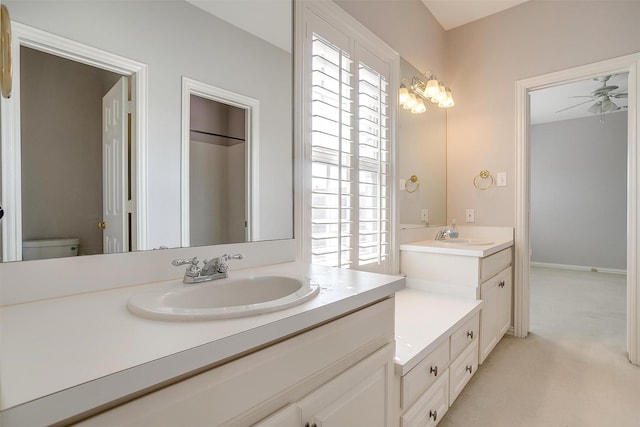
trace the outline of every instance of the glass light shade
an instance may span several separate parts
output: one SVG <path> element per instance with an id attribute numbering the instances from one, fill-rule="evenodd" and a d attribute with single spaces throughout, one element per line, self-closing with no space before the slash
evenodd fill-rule
<path id="1" fill-rule="evenodd" d="M 425 95 L 429 98 L 433 98 L 438 96 L 440 92 L 440 83 L 433 77 L 427 82 L 426 86 Z"/>
<path id="2" fill-rule="evenodd" d="M 446 90 L 445 86 L 440 83 L 438 96 L 435 97 L 433 102 L 436 103 L 442 103 L 446 98 Z"/>
<path id="3" fill-rule="evenodd" d="M 445 92 L 445 96 L 443 100 L 437 105 L 440 107 L 445 108 L 449 108 L 453 106 L 454 104 L 453 98 L 450 89 L 446 88 Z"/>
<path id="4" fill-rule="evenodd" d="M 411 111 L 412 113 L 417 114 L 423 113 L 426 111 L 426 107 L 422 99 L 421 98 L 417 99 L 415 106 L 411 109 Z"/>
<path id="5" fill-rule="evenodd" d="M 409 95 L 409 99 L 404 103 L 403 108 L 409 110 L 410 110 L 416 105 L 417 101 L 416 95 L 412 93 Z"/>
<path id="6" fill-rule="evenodd" d="M 405 103 L 409 100 L 410 96 L 407 88 L 403 86 L 401 86 L 399 92 L 399 103 L 404 106 Z"/>
<path id="7" fill-rule="evenodd" d="M 590 113 L 595 114 L 599 114 L 603 112 L 602 109 L 602 103 L 599 101 L 595 103 L 590 107 L 589 107 L 587 111 Z"/>
<path id="8" fill-rule="evenodd" d="M 602 110 L 603 112 L 607 112 L 616 111 L 619 107 L 613 102 L 609 99 L 607 98 L 602 101 Z"/>

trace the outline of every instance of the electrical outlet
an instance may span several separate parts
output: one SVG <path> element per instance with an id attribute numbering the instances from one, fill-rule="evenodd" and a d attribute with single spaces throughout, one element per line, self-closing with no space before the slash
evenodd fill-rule
<path id="1" fill-rule="evenodd" d="M 475 214 L 474 209 L 470 208 L 468 209 L 466 209 L 465 218 L 466 219 L 466 223 L 474 223 L 475 221 Z"/>
<path id="2" fill-rule="evenodd" d="M 425 223 L 428 223 L 429 221 L 429 213 L 428 209 L 422 209 L 421 212 L 421 221 Z"/>

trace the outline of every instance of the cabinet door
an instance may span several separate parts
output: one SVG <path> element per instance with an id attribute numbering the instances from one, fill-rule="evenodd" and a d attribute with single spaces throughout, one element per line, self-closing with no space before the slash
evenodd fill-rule
<path id="1" fill-rule="evenodd" d="M 482 284 L 480 292 L 484 304 L 481 310 L 480 317 L 480 343 L 479 358 L 481 364 L 484 361 L 498 341 L 498 334 L 497 319 L 499 282 L 491 278 L 490 280 Z"/>
<path id="2" fill-rule="evenodd" d="M 497 327 L 498 325 L 498 340 L 504 335 L 511 325 L 512 290 L 511 267 L 510 269 L 505 270 L 505 274 L 501 278 L 501 283 L 499 283 L 498 300 Z"/>
<path id="3" fill-rule="evenodd" d="M 477 370 L 478 366 L 478 340 L 474 340 L 450 366 L 449 405 L 451 406 L 466 385 Z"/>
<path id="4" fill-rule="evenodd" d="M 255 424 L 254 427 L 299 427 L 302 425 L 301 410 L 296 404 L 290 405 L 280 410 L 263 420 Z"/>
<path id="5" fill-rule="evenodd" d="M 370 356 L 347 370 L 297 403 L 302 412 L 302 425 L 308 425 L 312 427 L 341 427 L 348 426 L 391 427 L 392 423 L 391 413 L 393 369 L 393 348 L 392 344 L 388 344 Z"/>
<path id="6" fill-rule="evenodd" d="M 433 427 L 437 425 L 448 410 L 449 406 L 449 370 L 447 369 L 443 374 L 411 407 L 401 418 L 401 427 Z"/>

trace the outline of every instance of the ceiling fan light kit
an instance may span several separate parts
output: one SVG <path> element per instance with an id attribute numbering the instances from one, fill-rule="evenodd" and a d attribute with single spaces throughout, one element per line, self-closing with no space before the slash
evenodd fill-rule
<path id="1" fill-rule="evenodd" d="M 592 105 L 588 107 L 587 111 L 592 114 L 601 114 L 601 121 L 604 121 L 604 114 L 626 108 L 626 106 L 619 106 L 611 100 L 614 99 L 627 98 L 628 94 L 626 91 L 614 92 L 620 87 L 616 85 L 609 85 L 607 84 L 613 75 L 604 75 L 593 78 L 593 80 L 603 83 L 602 85 L 594 90 L 588 95 L 582 95 L 572 96 L 572 98 L 589 98 L 588 100 L 571 106 L 557 111 L 559 113 L 585 104 L 592 103 Z"/>

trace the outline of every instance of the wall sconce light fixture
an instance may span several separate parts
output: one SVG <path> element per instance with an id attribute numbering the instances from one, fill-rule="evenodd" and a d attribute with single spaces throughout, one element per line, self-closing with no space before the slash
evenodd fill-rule
<path id="1" fill-rule="evenodd" d="M 412 77 L 411 85 L 408 87 L 402 82 L 399 93 L 399 101 L 403 108 L 417 114 L 425 112 L 426 108 L 423 100 L 427 100 L 437 105 L 441 108 L 449 108 L 454 106 L 454 102 L 451 91 L 444 83 L 440 81 L 428 70 L 424 75 L 424 79 L 416 77 Z"/>

